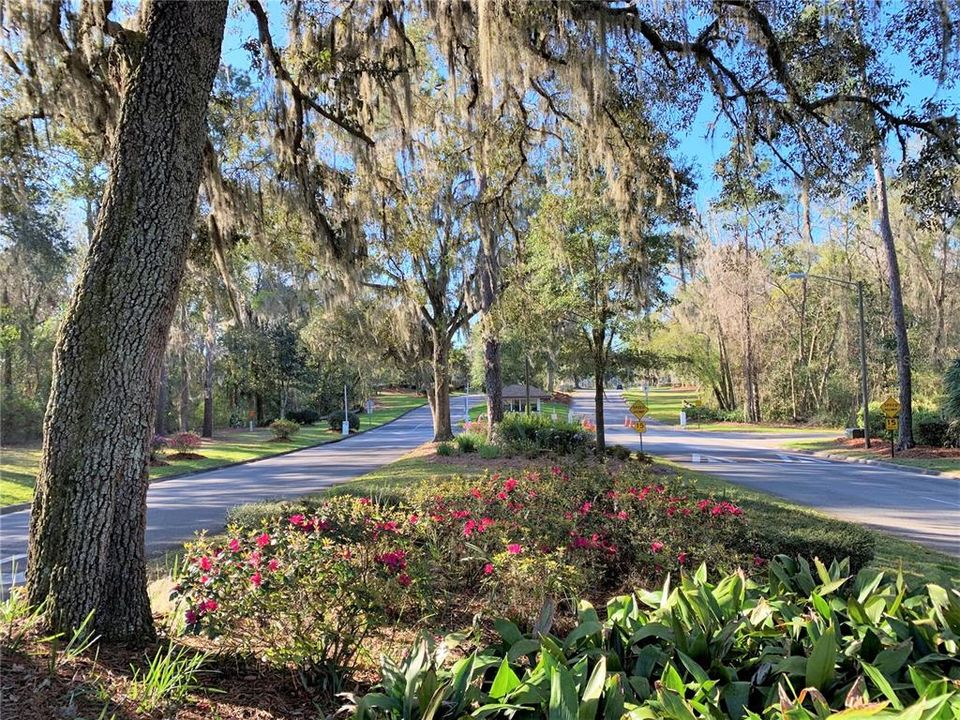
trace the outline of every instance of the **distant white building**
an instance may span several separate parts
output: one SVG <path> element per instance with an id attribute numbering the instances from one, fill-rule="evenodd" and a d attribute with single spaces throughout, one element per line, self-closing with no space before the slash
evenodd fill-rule
<path id="1" fill-rule="evenodd" d="M 543 400 L 549 400 L 553 398 L 553 394 L 532 386 L 528 386 L 521 384 L 512 384 L 504 387 L 502 393 L 503 406 L 505 411 L 510 411 L 525 412 L 527 399 L 529 397 L 531 409 L 537 412 L 541 412 Z"/>

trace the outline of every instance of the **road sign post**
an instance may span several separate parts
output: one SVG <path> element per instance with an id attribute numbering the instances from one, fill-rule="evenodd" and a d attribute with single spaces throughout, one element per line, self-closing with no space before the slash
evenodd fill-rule
<path id="1" fill-rule="evenodd" d="M 891 458 L 895 458 L 895 450 L 894 433 L 898 430 L 899 424 L 898 414 L 901 407 L 900 403 L 893 396 L 889 396 L 881 403 L 880 408 L 886 417 L 885 423 L 885 427 L 890 436 L 891 452 Z"/>

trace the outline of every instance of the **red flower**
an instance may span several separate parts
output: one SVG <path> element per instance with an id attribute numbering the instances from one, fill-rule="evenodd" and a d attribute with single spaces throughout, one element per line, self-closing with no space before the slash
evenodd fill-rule
<path id="1" fill-rule="evenodd" d="M 278 569 L 280 564 L 278 558 L 272 558 L 268 563 L 267 567 L 270 571 L 274 572 Z"/>
<path id="2" fill-rule="evenodd" d="M 508 553 L 513 554 L 520 554 L 522 551 L 522 546 L 517 543 L 511 543 L 507 545 L 507 549 Z"/>
<path id="3" fill-rule="evenodd" d="M 358 500 L 361 505 L 367 506 L 371 504 L 371 499 L 367 497 L 362 497 L 358 499 Z"/>
<path id="4" fill-rule="evenodd" d="M 265 532 L 256 538 L 256 542 L 259 547 L 264 547 L 270 544 L 271 540 L 269 534 Z"/>
<path id="5" fill-rule="evenodd" d="M 216 600 L 212 599 L 208 599 L 202 604 L 203 609 L 207 612 L 215 612 L 218 608 L 218 604 Z"/>
<path id="6" fill-rule="evenodd" d="M 502 500 L 507 500 L 508 496 L 506 492 L 500 491 L 502 492 L 497 493 L 496 498 Z"/>
<path id="7" fill-rule="evenodd" d="M 255 572 L 250 578 L 250 582 L 256 587 L 260 587 L 262 583 L 262 577 L 259 572 Z"/>
<path id="8" fill-rule="evenodd" d="M 238 539 L 234 538 L 229 541 L 229 549 L 234 553 L 238 552 L 240 548 L 240 543 Z"/>
<path id="9" fill-rule="evenodd" d="M 626 521 L 629 517 L 628 513 L 624 510 L 620 510 L 616 515 L 617 519 Z"/>
<path id="10" fill-rule="evenodd" d="M 187 610 L 185 614 L 186 623 L 190 625 L 196 624 L 198 617 L 196 613 L 192 610 Z"/>
<path id="11" fill-rule="evenodd" d="M 463 510 L 459 511 L 454 511 L 451 516 L 455 519 L 461 519 L 470 518 L 471 512 L 467 510 Z"/>
<path id="12" fill-rule="evenodd" d="M 653 553 L 657 553 L 661 551 L 664 547 L 663 543 L 658 541 L 654 541 L 650 546 Z"/>
<path id="13" fill-rule="evenodd" d="M 212 562 L 208 556 L 204 556 L 199 559 L 198 564 L 202 571 L 209 571 L 212 567 Z"/>
<path id="14" fill-rule="evenodd" d="M 402 570 L 406 568 L 406 553 L 401 550 L 384 553 L 377 557 L 376 560 L 385 566 L 394 573 L 398 573 Z"/>
<path id="15" fill-rule="evenodd" d="M 288 519 L 291 525 L 299 526 L 303 525 L 305 520 L 304 515 L 300 514 L 295 514 L 291 516 Z"/>
<path id="16" fill-rule="evenodd" d="M 417 524 L 419 521 L 419 516 L 416 514 L 411 514 L 408 519 L 409 523 L 412 524 Z"/>
<path id="17" fill-rule="evenodd" d="M 486 563 L 483 568 L 483 572 L 485 575 L 489 575 L 493 574 L 494 570 L 494 565 L 491 563 Z"/>
<path id="18" fill-rule="evenodd" d="M 463 533 L 465 537 L 470 537 L 473 533 L 477 527 L 477 523 L 474 519 L 469 519 L 464 525 L 463 529 Z"/>
<path id="19" fill-rule="evenodd" d="M 480 519 L 477 529 L 479 532 L 483 532 L 493 525 L 494 525 L 494 521 L 488 517 L 484 517 Z"/>
<path id="20" fill-rule="evenodd" d="M 254 567 L 258 567 L 261 563 L 262 557 L 261 553 L 256 551 L 252 551 L 248 557 L 247 561 L 250 565 Z"/>
<path id="21" fill-rule="evenodd" d="M 404 573 L 397 576 L 397 581 L 401 586 L 406 587 L 410 585 L 412 581 L 411 577 Z"/>
<path id="22" fill-rule="evenodd" d="M 680 552 L 677 557 L 677 560 L 680 565 L 685 565 L 687 560 L 688 556 L 686 552 Z"/>
<path id="23" fill-rule="evenodd" d="M 579 512 L 584 515 L 589 513 L 592 507 L 592 502 L 586 501 L 580 506 Z"/>
<path id="24" fill-rule="evenodd" d="M 505 482 L 503 487 L 505 492 L 510 493 L 516 488 L 518 484 L 517 480 L 511 477 Z"/>
<path id="25" fill-rule="evenodd" d="M 474 498 L 478 499 L 482 499 L 482 493 L 480 489 L 475 487 L 471 488 L 469 492 Z"/>
<path id="26" fill-rule="evenodd" d="M 201 584 L 207 584 L 210 578 L 206 575 L 200 576 L 200 580 Z"/>

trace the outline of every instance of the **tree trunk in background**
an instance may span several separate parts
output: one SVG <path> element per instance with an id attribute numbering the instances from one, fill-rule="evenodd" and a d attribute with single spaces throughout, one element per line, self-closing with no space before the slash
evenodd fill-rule
<path id="1" fill-rule="evenodd" d="M 216 323 L 212 293 L 212 290 L 206 306 L 207 324 L 205 339 L 204 393 L 203 418 L 201 436 L 207 438 L 213 438 L 214 413 L 213 398 L 214 374 L 214 361 L 216 337 Z"/>
<path id="2" fill-rule="evenodd" d="M 605 328 L 593 330 L 592 340 L 594 359 L 595 403 L 597 450 L 597 455 L 602 458 L 605 456 L 604 391 L 604 382 L 606 361 L 605 352 Z"/>
<path id="3" fill-rule="evenodd" d="M 449 368 L 449 344 L 443 329 L 434 331 L 433 344 L 433 355 L 432 359 L 433 381 L 430 393 L 430 403 L 432 414 L 434 433 L 434 443 L 453 439 L 450 405 Z"/>
<path id="4" fill-rule="evenodd" d="M 9 343 L 4 350 L 4 357 L 3 386 L 5 390 L 12 391 L 13 385 L 12 362 L 12 354 Z M 9 308 L 9 296 L 8 289 L 4 286 L 2 294 L 2 308 Z"/>
<path id="5" fill-rule="evenodd" d="M 154 636 L 146 579 L 144 536 L 146 515 L 147 466 L 159 369 L 184 269 L 197 195 L 206 110 L 219 58 L 227 7 L 226 0 L 188 3 L 152 1 L 143 10 L 145 34 L 142 59 L 125 90 L 105 191 L 93 238 L 59 334 L 54 357 L 54 376 L 46 418 L 43 450 L 32 509 L 27 570 L 28 600 L 34 607 L 46 602 L 46 621 L 56 631 L 77 628 L 92 611 L 95 629 L 105 640 L 141 642 Z"/>
<path id="6" fill-rule="evenodd" d="M 488 220 L 480 223 L 481 252 L 480 257 L 481 269 L 480 276 L 480 304 L 484 327 L 484 381 L 487 400 L 487 414 L 489 422 L 489 433 L 493 433 L 493 426 L 503 419 L 501 352 L 500 339 L 491 314 L 492 309 L 497 299 L 499 287 L 499 271 L 496 242 Z"/>
<path id="7" fill-rule="evenodd" d="M 898 258 L 893 234 L 890 222 L 886 184 L 883 163 L 883 154 L 881 145 L 876 141 L 871 150 L 879 215 L 879 228 L 886 255 L 891 305 L 897 349 L 897 369 L 898 373 L 900 410 L 898 448 L 903 449 L 915 446 L 912 429 L 912 380 L 911 363 L 904 308 Z"/>
<path id="8" fill-rule="evenodd" d="M 761 418 L 759 402 L 756 364 L 753 344 L 752 323 L 752 311 L 750 299 L 750 253 L 748 228 L 745 228 L 744 235 L 743 250 L 744 272 L 745 279 L 741 312 L 745 337 L 744 342 L 744 388 L 745 392 L 744 421 L 749 422 L 759 422 Z"/>
<path id="9" fill-rule="evenodd" d="M 155 434 L 166 435 L 169 430 L 167 420 L 167 413 L 170 401 L 169 394 L 169 384 L 168 363 L 165 352 L 161 359 L 161 367 L 159 381 L 159 386 L 155 411 L 154 430 Z"/>
<path id="10" fill-rule="evenodd" d="M 180 380 L 179 417 L 179 432 L 185 432 L 189 430 L 190 414 L 190 371 L 187 355 L 187 344 L 186 340 L 189 331 L 186 308 L 181 304 L 181 314 L 182 330 L 184 339 L 179 348 Z"/>

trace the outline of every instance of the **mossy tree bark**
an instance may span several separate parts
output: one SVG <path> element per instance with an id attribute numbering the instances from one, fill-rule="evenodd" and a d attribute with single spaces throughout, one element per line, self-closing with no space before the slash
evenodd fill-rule
<path id="1" fill-rule="evenodd" d="M 182 278 L 197 195 L 206 110 L 219 59 L 227 6 L 226 0 L 190 3 L 153 0 L 145 9 L 143 57 L 125 89 L 118 128 L 111 153 L 110 171 L 92 242 L 58 338 L 54 359 L 54 378 L 45 422 L 43 450 L 31 520 L 27 579 L 29 600 L 36 605 L 46 600 L 49 625 L 57 631 L 77 627 L 92 610 L 97 631 L 107 640 L 142 641 L 154 635 L 146 584 L 144 543 L 147 479 L 146 470 L 159 368 Z"/>

